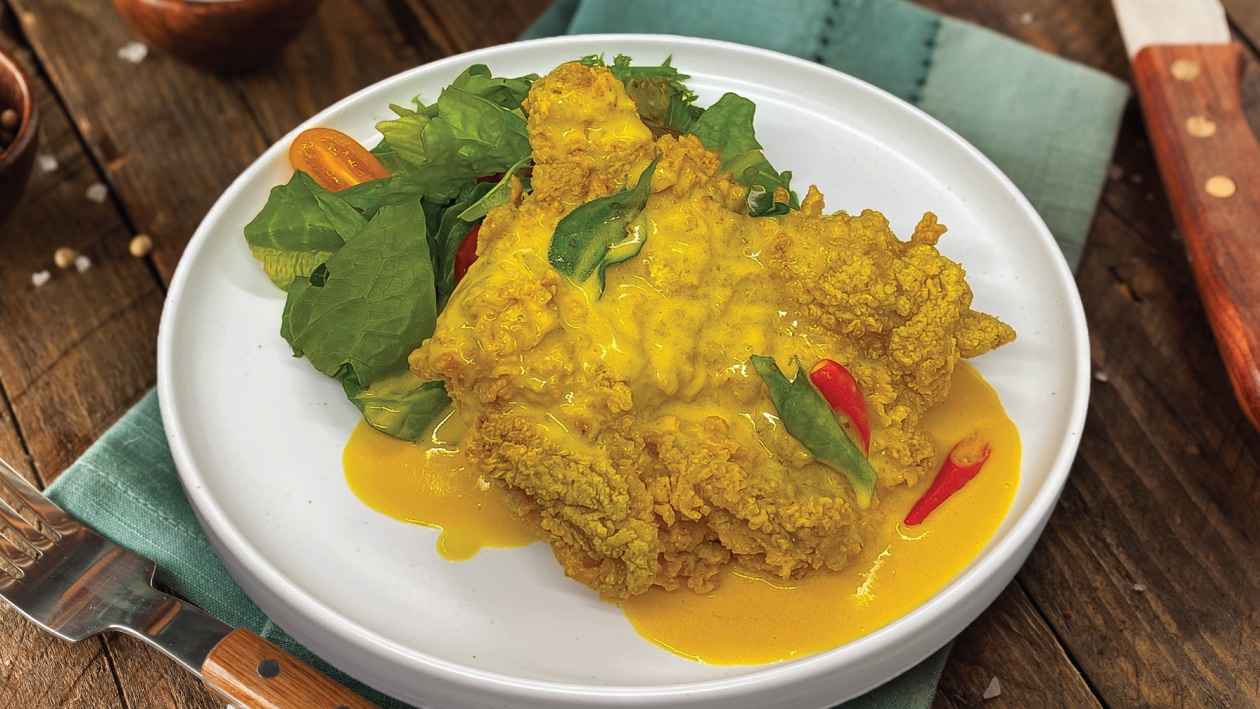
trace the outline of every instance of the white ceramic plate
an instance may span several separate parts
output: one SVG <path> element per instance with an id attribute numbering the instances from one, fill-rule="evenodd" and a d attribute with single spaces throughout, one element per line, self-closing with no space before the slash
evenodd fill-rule
<path id="1" fill-rule="evenodd" d="M 926 209 L 950 227 L 940 249 L 966 266 L 979 309 L 996 314 L 1018 330 L 1019 340 L 974 362 L 997 390 L 1023 437 L 1022 479 L 1011 511 L 983 553 L 930 601 L 898 621 L 837 649 L 792 662 L 752 667 L 710 666 L 675 657 L 637 636 L 619 610 L 563 576 L 546 546 L 484 551 L 471 561 L 452 563 L 435 552 L 435 532 L 389 519 L 360 504 L 344 482 L 340 453 L 359 415 L 335 383 L 292 355 L 278 333 L 283 299 L 248 253 L 241 229 L 262 208 L 271 187 L 289 180 L 288 136 L 263 154 L 222 196 L 191 240 L 170 289 L 159 336 L 159 397 L 172 452 L 194 508 L 217 551 L 239 583 L 278 624 L 335 666 L 393 696 L 430 707 L 555 706 L 823 707 L 862 693 L 922 660 L 969 624 L 1009 582 L 1035 543 L 1062 489 L 1081 434 L 1088 391 L 1088 351 L 1083 312 L 1069 270 L 1041 220 L 1011 183 L 971 146 L 923 113 L 865 83 L 812 63 L 746 47 L 680 37 L 619 35 L 570 37 L 500 46 L 425 65 L 360 91 L 304 123 L 336 127 L 372 146 L 380 138 L 373 126 L 418 93 L 429 101 L 466 66 L 481 61 L 499 75 L 542 74 L 565 61 L 591 54 L 628 54 L 640 63 L 657 63 L 671 55 L 705 106 L 730 90 L 756 101 L 758 135 L 775 167 L 793 170 L 798 191 L 815 182 L 826 193 L 828 210 L 880 209 L 904 239 Z"/>

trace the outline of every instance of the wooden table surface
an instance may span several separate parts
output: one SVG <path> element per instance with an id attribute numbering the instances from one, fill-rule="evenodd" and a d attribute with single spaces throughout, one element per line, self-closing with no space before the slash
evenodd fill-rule
<path id="1" fill-rule="evenodd" d="M 984 704 L 1039 707 L 1244 707 L 1260 705 L 1260 436 L 1245 420 L 1234 398 L 1190 275 L 1136 106 L 1130 104 L 1077 278 L 1087 314 L 1095 379 L 1084 438 L 1061 501 L 1027 564 L 995 603 L 956 642 L 936 696 L 938 707 L 977 705 L 995 676 L 1002 693 Z M 315 21 L 279 58 L 255 71 L 226 79 L 203 74 L 154 53 L 138 64 L 119 59 L 117 50 L 136 38 L 105 0 L 0 0 L 0 49 L 17 57 L 35 79 L 42 112 L 41 154 L 55 158 L 56 169 L 35 171 L 19 210 L 0 229 L 0 454 L 43 485 L 49 483 L 155 384 L 155 339 L 165 291 L 186 242 L 216 197 L 262 150 L 299 122 L 343 96 L 396 72 L 455 53 L 511 41 L 548 2 L 393 0 L 324 3 Z M 7 608 L 0 608 L 0 708 L 222 708 L 223 702 L 164 657 L 127 637 L 114 635 L 73 645 L 52 639 Z M 922 4 L 970 20 L 1129 81 L 1130 73 L 1112 11 L 1105 0 L 924 0 Z M 1260 123 L 1260 7 L 1252 0 L 1227 0 L 1233 27 L 1249 53 L 1243 93 L 1253 126 Z M 58 270 L 52 259 L 59 246 L 73 249 L 91 259 L 88 271 Z M 155 248 L 145 259 L 129 256 L 128 243 L 137 232 L 151 235 Z M 88 200 L 89 186 L 108 186 L 104 201 Z M 50 282 L 35 288 L 32 273 L 50 270 Z"/>

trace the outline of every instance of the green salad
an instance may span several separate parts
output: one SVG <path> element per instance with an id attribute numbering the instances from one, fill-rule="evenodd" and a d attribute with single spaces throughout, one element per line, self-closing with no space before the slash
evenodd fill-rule
<path id="1" fill-rule="evenodd" d="M 443 382 L 419 380 L 408 368 L 407 356 L 434 332 L 436 318 L 456 286 L 460 253 L 473 253 L 476 227 L 490 210 L 509 201 L 514 180 L 528 193 L 532 154 L 522 104 L 537 76 L 494 77 L 485 65 L 469 66 L 428 105 L 418 96 L 411 107 L 390 106 L 398 117 L 376 124 L 382 140 L 370 151 L 386 175 L 375 179 L 335 181 L 308 165 L 296 165 L 290 182 L 273 188 L 263 209 L 244 229 L 244 239 L 272 282 L 287 293 L 280 330 L 296 356 L 306 357 L 317 370 L 337 380 L 371 426 L 401 439 L 414 440 L 450 405 Z M 722 157 L 722 169 L 749 188 L 749 212 L 754 216 L 780 215 L 799 206 L 790 189 L 790 172 L 777 172 L 765 158 L 753 132 L 754 103 L 730 92 L 706 109 L 695 105 L 696 97 L 668 59 L 659 66 L 633 66 L 629 57 L 619 56 L 609 65 L 599 56 L 579 60 L 588 65 L 607 66 L 634 98 L 643 122 L 656 133 L 693 134 Z M 566 230 L 572 249 L 553 249 L 550 259 L 561 273 L 602 273 L 615 259 L 606 258 L 610 231 L 621 228 L 603 217 L 595 200 L 563 219 L 556 231 Z"/>

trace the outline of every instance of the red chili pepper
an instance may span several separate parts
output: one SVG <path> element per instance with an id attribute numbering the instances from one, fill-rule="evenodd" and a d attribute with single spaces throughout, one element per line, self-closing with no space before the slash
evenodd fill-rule
<path id="1" fill-rule="evenodd" d="M 991 448 L 988 442 L 980 441 L 975 435 L 969 435 L 955 444 L 930 487 L 911 509 L 905 519 L 905 525 L 918 525 L 944 501 L 960 489 L 980 471 L 990 456 Z"/>
<path id="2" fill-rule="evenodd" d="M 839 411 L 844 414 L 858 431 L 863 452 L 869 454 L 871 429 L 866 402 L 858 382 L 844 366 L 830 359 L 821 359 L 810 372 L 810 379 L 834 410 Z"/>
<path id="3" fill-rule="evenodd" d="M 456 253 L 454 265 L 454 275 L 456 282 L 461 281 L 471 265 L 477 258 L 477 247 L 480 223 L 471 227 L 462 241 Z"/>

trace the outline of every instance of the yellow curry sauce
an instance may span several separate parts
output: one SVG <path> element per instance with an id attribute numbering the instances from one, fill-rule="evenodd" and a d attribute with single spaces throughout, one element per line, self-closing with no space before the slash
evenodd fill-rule
<path id="1" fill-rule="evenodd" d="M 949 398 L 924 416 L 923 427 L 938 444 L 937 469 L 954 442 L 973 432 L 991 443 L 993 454 L 980 474 L 915 528 L 900 523 L 931 480 L 882 492 L 879 507 L 882 519 L 874 540 L 847 570 L 819 572 L 793 581 L 754 576 L 729 564 L 720 572 L 717 590 L 700 595 L 686 588 L 666 591 L 657 586 L 622 603 L 626 616 L 642 636 L 677 654 L 712 664 L 757 664 L 798 657 L 838 646 L 892 622 L 927 600 L 975 557 L 995 532 L 1011 503 L 1019 481 L 1020 439 L 994 392 L 973 368 L 962 364 L 955 369 Z M 538 538 L 511 515 L 505 494 L 465 465 L 458 440 L 462 434 L 457 417 L 449 417 L 420 445 L 388 437 L 361 423 L 345 446 L 344 463 L 349 486 L 366 504 L 391 517 L 441 530 L 437 549 L 447 559 L 470 559 L 480 548 L 524 546 Z"/>
<path id="2" fill-rule="evenodd" d="M 696 135 L 653 135 L 620 81 L 606 69 L 567 63 L 534 83 L 524 104 L 532 154 L 529 192 L 515 180 L 508 202 L 490 210 L 479 227 L 476 259 L 437 317 L 434 332 L 407 360 L 418 381 L 442 381 L 455 413 L 420 445 L 396 442 L 361 426 L 345 450 L 349 483 L 367 503 L 398 518 L 444 529 L 438 548 L 447 558 L 468 558 L 478 547 L 524 544 L 532 532 L 550 544 L 562 572 L 622 607 L 641 634 L 678 654 L 711 663 L 764 663 L 831 648 L 899 617 L 931 595 L 967 564 L 994 533 L 1014 493 L 1018 476 L 1019 440 L 991 389 L 961 362 L 1013 341 L 1015 331 L 994 316 L 974 310 L 964 270 L 935 248 L 945 228 L 928 212 L 903 242 L 880 212 L 825 214 L 822 194 L 811 187 L 796 210 L 769 219 L 749 216 L 749 190 Z M 853 450 L 822 399 L 779 407 L 786 375 L 803 376 L 824 359 L 848 368 L 871 418 L 869 455 Z M 918 528 L 897 527 L 954 442 L 978 428 L 994 450 L 985 471 Z"/>

